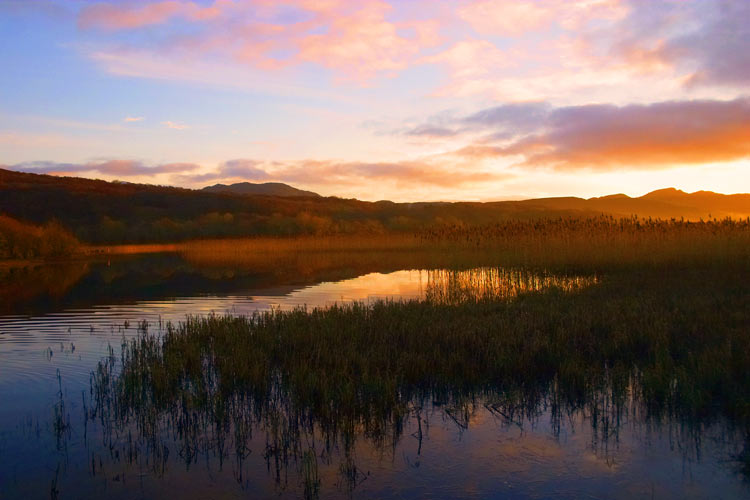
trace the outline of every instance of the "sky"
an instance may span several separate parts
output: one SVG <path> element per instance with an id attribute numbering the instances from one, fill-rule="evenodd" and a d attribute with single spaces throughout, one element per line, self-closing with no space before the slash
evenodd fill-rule
<path id="1" fill-rule="evenodd" d="M 639 196 L 656 189 L 674 187 L 687 191 L 750 192 L 750 0 L 318 0 L 90 1 L 0 0 L 0 169 L 198 188 L 222 182 L 282 182 L 323 194 L 366 200 L 423 201 L 482 201 L 560 196 L 589 197 L 617 193 Z"/>

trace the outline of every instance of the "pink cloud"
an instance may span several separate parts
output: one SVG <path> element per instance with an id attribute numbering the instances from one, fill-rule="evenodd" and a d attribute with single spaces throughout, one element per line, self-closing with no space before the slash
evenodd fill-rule
<path id="1" fill-rule="evenodd" d="M 364 82 L 378 75 L 390 75 L 409 66 L 425 47 L 435 46 L 441 40 L 438 34 L 439 24 L 435 19 L 389 19 L 395 8 L 384 0 L 370 0 L 358 2 L 294 0 L 278 1 L 259 0 L 255 2 L 235 2 L 217 1 L 210 7 L 201 7 L 193 2 L 168 1 L 145 5 L 98 4 L 82 9 L 78 26 L 112 31 L 133 29 L 165 23 L 175 18 L 203 23 L 205 29 L 195 33 L 169 36 L 151 43 L 151 49 L 133 46 L 133 50 L 150 50 L 154 53 L 182 56 L 188 61 L 200 57 L 215 57 L 268 70 L 311 63 L 333 70 L 340 79 Z M 282 22 L 284 12 L 291 10 L 299 15 Z M 118 51 L 127 50 L 127 45 L 120 44 Z"/>
<path id="2" fill-rule="evenodd" d="M 530 30 L 539 28 L 552 21 L 554 14 L 553 6 L 556 2 L 543 1 L 537 2 L 528 2 L 513 0 L 485 0 L 481 1 L 468 2 L 456 11 L 459 17 L 470 24 L 478 33 L 511 36 L 518 35 Z"/>
<path id="3" fill-rule="evenodd" d="M 470 24 L 475 31 L 484 35 L 519 36 L 528 32 L 543 30 L 555 23 L 568 30 L 577 30 L 593 19 L 615 19 L 623 16 L 625 12 L 621 0 L 475 0 L 467 2 L 457 9 L 458 17 Z"/>
<path id="4" fill-rule="evenodd" d="M 502 70 L 514 65 L 512 57 L 499 49 L 492 43 L 486 40 L 476 40 L 472 39 L 458 42 L 438 54 L 423 58 L 419 62 L 429 64 L 437 64 L 448 69 L 450 77 L 453 82 L 460 82 L 450 86 L 447 93 L 455 95 L 465 95 L 475 93 L 478 87 L 484 87 L 487 78 L 497 74 L 498 70 Z"/>
<path id="5" fill-rule="evenodd" d="M 170 121 L 165 121 L 161 124 L 168 128 L 175 130 L 184 130 L 189 128 L 189 126 L 181 123 Z"/>
<path id="6" fill-rule="evenodd" d="M 304 33 L 293 42 L 298 50 L 296 60 L 302 62 L 313 62 L 332 69 L 343 71 L 349 78 L 365 80 L 382 73 L 388 74 L 408 67 L 425 47 L 435 46 L 441 40 L 438 34 L 439 24 L 434 21 L 391 21 L 386 18 L 393 9 L 387 2 L 376 0 L 365 2 L 352 2 L 332 5 L 325 9 L 317 8 L 319 25 L 327 27 L 324 33 Z"/>
<path id="7" fill-rule="evenodd" d="M 154 3 L 140 4 L 124 3 L 120 4 L 100 3 L 85 7 L 79 15 L 79 26 L 85 29 L 94 28 L 109 31 L 113 31 L 138 28 L 146 26 L 162 24 L 175 17 L 180 17 L 194 21 L 210 19 L 219 15 L 220 11 L 217 7 L 204 8 L 193 2 L 175 1 L 163 1 Z"/>
<path id="8" fill-rule="evenodd" d="M 664 0 L 458 0 L 448 3 L 417 0 L 406 2 L 379 0 L 266 0 L 244 1 L 216 0 L 211 3 L 181 0 L 153 2 L 101 2 L 83 8 L 79 14 L 79 26 L 109 32 L 160 26 L 148 38 L 100 40 L 89 45 L 89 54 L 101 60 L 136 54 L 142 60 L 179 61 L 180 72 L 209 63 L 298 77 L 312 67 L 328 69 L 336 81 L 370 85 L 377 77 L 392 77 L 413 66 L 432 65 L 448 70 L 446 81 L 436 83 L 437 96 L 457 97 L 482 95 L 505 101 L 546 98 L 596 87 L 618 89 L 629 85 L 635 76 L 647 73 L 661 80 L 663 92 L 676 92 L 685 81 L 694 86 L 723 84 L 742 85 L 748 81 L 746 39 L 747 2 L 739 0 L 672 1 Z M 120 73 L 139 74 L 157 71 L 162 78 L 164 70 L 131 70 Z"/>
<path id="9" fill-rule="evenodd" d="M 461 169 L 449 163 L 425 159 L 390 162 L 341 161 L 325 160 L 312 160 L 281 162 L 265 162 L 249 159 L 237 159 L 221 163 L 216 169 L 206 173 L 191 173 L 179 175 L 175 178 L 182 184 L 199 185 L 209 182 L 221 181 L 225 182 L 248 181 L 275 181 L 312 186 L 360 186 L 367 183 L 376 182 L 385 183 L 403 188 L 428 186 L 447 188 L 509 179 L 513 176 L 506 172 L 485 171 L 474 169 Z"/>

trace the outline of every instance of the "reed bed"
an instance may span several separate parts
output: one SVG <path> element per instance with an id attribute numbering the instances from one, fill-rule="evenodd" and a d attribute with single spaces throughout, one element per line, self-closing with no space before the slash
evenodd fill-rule
<path id="1" fill-rule="evenodd" d="M 411 234 L 396 233 L 377 235 L 282 238 L 257 238 L 234 240 L 196 241 L 178 245 L 178 251 L 190 261 L 202 265 L 262 266 L 266 263 L 313 261 L 323 255 L 335 256 L 349 254 L 349 260 L 374 256 L 381 260 L 400 259 L 399 253 L 412 253 L 415 261 L 424 260 L 425 265 L 418 267 L 470 267 L 478 265 L 522 266 L 540 268 L 595 270 L 599 269 L 657 267 L 667 265 L 691 266 L 712 262 L 750 262 L 750 220 L 725 219 L 694 222 L 676 220 L 622 219 L 603 216 L 590 218 L 565 218 L 524 221 L 511 221 L 485 226 L 454 225 L 428 229 Z"/>
<path id="2" fill-rule="evenodd" d="M 187 464 L 232 451 L 239 462 L 247 452 L 253 432 L 266 436 L 264 454 L 271 470 L 294 469 L 312 498 L 320 487 L 309 443 L 319 442 L 315 454 L 341 450 L 343 475 L 357 468 L 352 459 L 356 441 L 364 439 L 377 448 L 388 450 L 429 411 L 439 411 L 461 428 L 468 427 L 477 404 L 509 422 L 550 411 L 556 427 L 561 421 L 584 413 L 599 439 L 616 439 L 618 426 L 633 419 L 649 426 L 673 425 L 697 444 L 707 426 L 722 425 L 734 443 L 750 437 L 750 298 L 747 267 L 738 263 L 698 267 L 680 272 L 647 270 L 609 275 L 608 279 L 527 274 L 488 269 L 432 275 L 434 293 L 422 301 L 357 303 L 310 310 L 272 311 L 246 316 L 192 317 L 153 333 L 144 323 L 140 336 L 123 344 L 119 360 L 113 353 L 92 374 L 93 405 L 89 416 L 105 427 L 110 449 L 133 447 L 132 432 L 151 464 L 166 464 L 162 451 L 174 445 Z"/>
<path id="3" fill-rule="evenodd" d="M 609 216 L 600 217 L 543 219 L 530 221 L 512 221 L 479 227 L 451 226 L 429 229 L 420 234 L 420 239 L 428 244 L 463 247 L 493 252 L 496 257 L 505 263 L 523 265 L 541 265 L 549 267 L 571 267 L 608 270 L 630 267 L 656 267 L 675 264 L 685 266 L 713 263 L 744 263 L 750 265 L 750 219 L 730 219 L 697 221 L 628 218 L 620 219 Z"/>

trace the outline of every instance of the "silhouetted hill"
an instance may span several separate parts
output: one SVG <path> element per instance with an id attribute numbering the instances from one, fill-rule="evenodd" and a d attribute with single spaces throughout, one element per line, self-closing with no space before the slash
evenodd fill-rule
<path id="1" fill-rule="evenodd" d="M 319 194 L 313 192 L 298 189 L 283 183 L 277 183 L 273 182 L 265 183 L 258 183 L 242 182 L 229 185 L 221 184 L 217 184 L 205 187 L 201 190 L 209 192 L 253 195 L 264 195 L 286 197 L 319 197 Z"/>
<path id="2" fill-rule="evenodd" d="M 106 243 L 176 241 L 185 239 L 247 236 L 352 233 L 381 233 L 391 231 L 413 231 L 432 226 L 458 224 L 476 225 L 489 224 L 510 219 L 529 219 L 547 217 L 611 215 L 618 217 L 637 215 L 641 217 L 697 219 L 750 216 L 750 194 L 724 195 L 702 191 L 690 194 L 672 189 L 657 191 L 638 198 L 632 198 L 621 194 L 588 199 L 567 197 L 481 203 L 473 202 L 456 202 L 396 203 L 389 201 L 370 202 L 332 197 L 251 195 L 86 179 L 24 173 L 0 169 L 0 212 L 23 222 L 41 225 L 55 219 L 84 243 Z"/>

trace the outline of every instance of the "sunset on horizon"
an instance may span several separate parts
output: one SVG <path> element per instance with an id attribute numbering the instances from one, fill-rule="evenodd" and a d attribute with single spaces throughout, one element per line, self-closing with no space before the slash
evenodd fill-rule
<path id="1" fill-rule="evenodd" d="M 0 102 L 0 166 L 12 170 L 197 188 L 218 183 L 281 182 L 319 193 L 366 200 L 423 201 L 480 201 L 567 196 L 591 197 L 622 192 L 634 197 L 664 187 L 725 193 L 750 192 L 750 62 L 748 56 L 750 4 L 743 1 L 544 0 L 521 2 L 508 0 L 402 1 L 367 0 L 51 2 L 0 1 L 4 72 Z"/>

